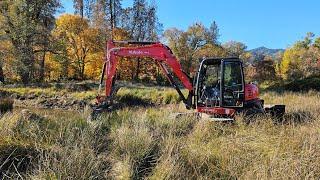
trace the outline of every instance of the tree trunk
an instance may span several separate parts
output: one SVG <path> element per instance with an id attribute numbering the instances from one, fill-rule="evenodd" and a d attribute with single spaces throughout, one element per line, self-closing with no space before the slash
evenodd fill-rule
<path id="1" fill-rule="evenodd" d="M 2 64 L 0 62 L 0 82 L 4 82 L 4 76 Z"/>
<path id="2" fill-rule="evenodd" d="M 74 7 L 77 11 L 78 10 L 79 15 L 83 18 L 84 16 L 84 1 L 82 0 L 74 0 Z"/>
<path id="3" fill-rule="evenodd" d="M 114 13 L 113 8 L 113 4 L 112 0 L 109 0 L 109 4 L 110 18 L 111 33 L 112 40 L 113 39 L 113 35 L 114 21 L 114 16 L 113 11 Z"/>
<path id="4" fill-rule="evenodd" d="M 0 82 L 4 82 L 5 77 L 4 79 L 3 67 L 3 64 L 4 56 L 0 51 Z"/>
<path id="5" fill-rule="evenodd" d="M 67 80 L 69 75 L 68 73 L 69 69 L 69 63 L 67 58 L 65 56 L 64 62 L 63 60 L 61 71 L 62 69 L 61 75 L 62 75 L 61 79 L 63 80 Z"/>
<path id="6" fill-rule="evenodd" d="M 23 84 L 26 85 L 29 83 L 32 78 L 32 74 L 34 73 L 34 54 L 32 52 L 33 50 L 31 46 L 27 46 L 25 50 L 21 53 L 24 55 L 21 60 L 20 59 L 21 65 L 19 67 L 19 74 Z"/>
<path id="7" fill-rule="evenodd" d="M 136 72 L 135 73 L 134 80 L 138 81 L 139 79 L 140 67 L 140 65 L 141 61 L 140 63 L 141 59 L 139 57 L 137 60 Z"/>
<path id="8" fill-rule="evenodd" d="M 45 71 L 45 61 L 46 53 L 44 50 L 43 54 L 42 59 L 40 63 L 40 73 L 39 82 L 43 82 L 44 81 Z"/>

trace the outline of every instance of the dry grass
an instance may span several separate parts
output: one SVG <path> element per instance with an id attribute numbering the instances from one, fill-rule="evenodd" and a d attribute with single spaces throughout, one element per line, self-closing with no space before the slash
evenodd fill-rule
<path id="1" fill-rule="evenodd" d="M 287 105 L 287 114 L 283 123 L 276 123 L 268 117 L 258 117 L 255 122 L 248 125 L 243 123 L 241 115 L 235 124 L 226 124 L 197 120 L 190 117 L 173 120 L 168 118 L 171 113 L 185 111 L 183 105 L 170 105 L 159 108 L 126 108 L 102 116 L 97 121 L 91 122 L 86 121 L 87 112 L 38 112 L 40 119 L 36 120 L 32 119 L 22 121 L 19 114 L 7 114 L 0 119 L 0 171 L 3 172 L 2 177 L 10 176 L 15 177 L 20 176 L 35 179 L 75 179 L 80 178 L 93 179 L 193 179 L 320 179 L 320 109 L 319 92 L 310 92 L 305 94 L 293 93 L 278 94 L 274 93 L 266 93 L 262 95 L 267 103 L 283 103 Z M 136 96 L 147 97 L 147 92 L 141 92 Z M 19 161 L 7 161 L 14 155 Z M 29 158 L 26 162 L 22 160 L 27 154 Z"/>

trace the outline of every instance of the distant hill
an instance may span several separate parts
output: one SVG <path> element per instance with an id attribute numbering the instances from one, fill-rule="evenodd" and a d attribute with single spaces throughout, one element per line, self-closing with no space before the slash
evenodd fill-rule
<path id="1" fill-rule="evenodd" d="M 284 52 L 286 50 L 282 49 L 271 49 L 264 47 L 258 47 L 260 48 L 256 48 L 248 51 L 250 52 L 254 55 L 253 56 L 257 58 L 263 56 L 275 56 L 276 54 L 280 52 Z"/>

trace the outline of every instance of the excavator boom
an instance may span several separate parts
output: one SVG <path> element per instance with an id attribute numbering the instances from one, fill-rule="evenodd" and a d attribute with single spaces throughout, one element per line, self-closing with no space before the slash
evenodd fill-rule
<path id="1" fill-rule="evenodd" d="M 105 60 L 105 63 L 100 84 L 102 84 L 104 76 L 106 77 L 105 86 L 105 98 L 112 98 L 113 91 L 116 75 L 118 60 L 119 57 L 128 58 L 149 58 L 155 61 L 156 63 L 164 73 L 169 81 L 177 91 L 180 97 L 186 105 L 189 110 L 192 106 L 193 86 L 191 82 L 189 77 L 183 71 L 180 64 L 170 49 L 170 48 L 165 45 L 158 42 L 138 42 L 122 41 L 118 42 L 112 41 L 107 41 L 107 52 Z M 173 77 L 167 68 L 168 66 L 171 70 L 189 92 L 189 96 L 186 98 L 181 91 L 178 85 L 174 80 Z M 116 44 L 126 45 L 127 46 L 117 47 Z M 129 46 L 133 44 L 135 46 Z"/>

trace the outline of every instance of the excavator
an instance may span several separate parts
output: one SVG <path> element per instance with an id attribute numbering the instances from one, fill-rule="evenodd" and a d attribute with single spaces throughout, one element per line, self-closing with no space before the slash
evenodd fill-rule
<path id="1" fill-rule="evenodd" d="M 256 84 L 250 83 L 245 83 L 243 64 L 239 58 L 206 58 L 202 59 L 197 70 L 194 77 L 190 78 L 183 70 L 178 60 L 168 46 L 159 42 L 145 42 L 123 41 L 107 41 L 106 55 L 101 76 L 96 105 L 94 107 L 94 112 L 100 112 L 106 110 L 110 110 L 114 101 L 114 97 L 118 89 L 115 84 L 116 80 L 118 58 L 147 58 L 151 59 L 158 65 L 165 75 L 170 83 L 175 89 L 188 110 L 194 109 L 193 113 L 195 113 L 200 117 L 205 117 L 213 121 L 234 121 L 236 114 L 242 113 L 246 115 L 269 114 L 278 118 L 282 118 L 285 112 L 285 105 L 264 105 L 264 100 L 259 98 L 259 90 Z M 101 89 L 105 81 L 105 95 L 101 95 Z M 188 91 L 187 97 L 182 91 L 182 87 Z M 180 82 L 176 82 L 177 78 Z"/>

